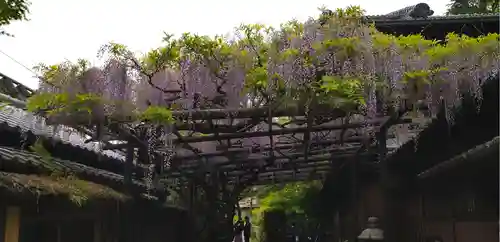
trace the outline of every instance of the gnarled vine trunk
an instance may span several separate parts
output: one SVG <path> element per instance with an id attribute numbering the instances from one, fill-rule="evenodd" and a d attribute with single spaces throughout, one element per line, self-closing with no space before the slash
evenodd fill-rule
<path id="1" fill-rule="evenodd" d="M 234 209 L 237 202 L 237 196 L 241 190 L 236 187 L 228 185 L 223 175 L 216 173 L 212 173 L 208 179 L 196 179 L 195 189 L 192 193 L 190 212 L 194 226 L 193 233 L 193 241 L 200 242 L 230 242 L 233 238 L 233 220 L 235 213 Z"/>

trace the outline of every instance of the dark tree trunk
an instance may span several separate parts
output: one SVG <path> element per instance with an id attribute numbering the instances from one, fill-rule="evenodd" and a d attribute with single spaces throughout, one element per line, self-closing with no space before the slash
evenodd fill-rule
<path id="1" fill-rule="evenodd" d="M 234 209 L 237 199 L 238 190 L 229 188 L 222 174 L 211 173 L 209 181 L 205 179 L 196 179 L 198 188 L 191 200 L 192 200 L 191 215 L 194 224 L 195 242 L 230 242 L 233 238 L 233 225 Z"/>

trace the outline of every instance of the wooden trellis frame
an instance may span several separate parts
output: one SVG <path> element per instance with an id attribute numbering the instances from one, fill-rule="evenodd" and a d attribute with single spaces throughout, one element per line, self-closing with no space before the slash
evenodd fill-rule
<path id="1" fill-rule="evenodd" d="M 318 179 L 331 169 L 332 164 L 363 156 L 371 156 L 375 161 L 377 150 L 370 144 L 374 142 L 361 136 L 350 136 L 340 140 L 332 139 L 323 140 L 307 144 L 303 141 L 293 142 L 274 146 L 237 148 L 225 147 L 224 151 L 208 152 L 199 152 L 192 155 L 177 156 L 172 159 L 176 165 L 176 169 L 167 169 L 164 174 L 164 178 L 178 179 L 184 176 L 208 174 L 215 172 L 223 172 L 228 178 L 229 183 L 241 183 L 245 181 L 244 177 L 253 174 L 257 177 L 251 182 L 260 184 L 268 182 L 284 182 L 294 180 Z M 300 133 L 306 135 L 314 132 L 355 129 L 368 124 L 378 131 L 392 118 L 385 116 L 362 122 L 341 125 L 319 124 L 313 126 L 290 128 L 271 129 L 267 131 L 219 133 L 217 129 L 212 130 L 212 133 L 197 137 L 179 137 L 174 141 L 178 144 L 190 145 L 194 143 L 215 141 L 226 142 L 236 139 L 258 137 L 269 137 L 273 139 L 279 135 Z M 261 117 L 262 122 L 268 113 L 266 108 L 256 108 L 252 109 L 230 110 L 206 110 L 194 111 L 188 114 L 184 111 L 173 112 L 174 117 L 178 120 L 182 120 L 188 116 L 193 120 L 209 123 L 216 119 L 225 119 L 229 116 L 234 119 L 239 119 L 253 117 L 254 121 Z M 283 115 L 305 115 L 300 110 L 288 109 L 272 113 L 272 117 L 279 117 Z M 343 111 L 336 110 L 330 113 L 332 118 L 346 117 Z M 394 123 L 410 123 L 411 119 L 403 119 Z M 201 125 L 193 126 L 194 133 Z M 338 148 L 329 148 L 327 147 L 336 144 Z M 268 178 L 269 173 L 273 173 L 273 179 Z M 231 126 L 225 126 L 225 131 L 230 130 Z M 309 147 L 306 152 L 305 146 Z"/>

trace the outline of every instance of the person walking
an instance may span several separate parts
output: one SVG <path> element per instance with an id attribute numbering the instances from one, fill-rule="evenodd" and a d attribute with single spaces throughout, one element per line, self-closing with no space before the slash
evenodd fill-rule
<path id="1" fill-rule="evenodd" d="M 245 223 L 243 229 L 243 233 L 245 242 L 250 242 L 251 234 L 252 225 L 248 216 L 245 216 Z"/>
<path id="2" fill-rule="evenodd" d="M 243 235 L 243 230 L 244 224 L 243 226 L 243 221 L 239 220 L 235 223 L 234 228 L 234 237 L 233 242 L 243 242 L 242 233 Z"/>

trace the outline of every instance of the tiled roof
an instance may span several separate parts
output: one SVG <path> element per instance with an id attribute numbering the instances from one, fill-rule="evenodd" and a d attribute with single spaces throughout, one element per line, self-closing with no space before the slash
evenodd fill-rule
<path id="1" fill-rule="evenodd" d="M 106 155 L 115 159 L 124 160 L 123 155 L 112 151 L 104 151 L 100 149 L 100 145 L 95 143 L 85 143 L 85 137 L 68 127 L 47 125 L 44 118 L 23 110 L 21 107 L 14 107 L 19 105 L 23 106 L 25 101 L 35 92 L 29 88 L 1 73 L 0 74 L 0 93 L 9 97 L 2 98 L 0 95 L 0 100 L 8 98 L 13 98 L 9 100 L 3 100 L 9 102 L 16 101 L 12 105 L 0 107 L 0 123 L 6 123 L 11 127 L 18 127 L 24 131 L 30 131 L 37 135 L 56 139 L 68 144 Z"/>
<path id="2" fill-rule="evenodd" d="M 467 18 L 481 18 L 495 16 L 499 16 L 500 14 L 500 13 L 484 13 L 480 14 L 462 14 L 452 15 L 448 15 L 430 16 L 426 18 L 429 19 L 449 19 L 462 18 L 460 19 Z M 386 15 L 368 15 L 367 18 L 382 18 L 387 17 Z"/>
<path id="3" fill-rule="evenodd" d="M 113 172 L 118 172 L 123 166 L 124 157 L 121 153 L 108 150 L 102 150 L 100 144 L 96 143 L 85 143 L 86 137 L 69 127 L 60 125 L 56 126 L 47 124 L 45 118 L 26 111 L 22 109 L 25 104 L 23 103 L 26 98 L 22 100 L 18 100 L 21 105 L 20 107 L 8 106 L 2 106 L 0 109 L 0 124 L 6 124 L 8 127 L 17 128 L 23 132 L 30 132 L 37 136 L 47 137 L 51 140 L 55 141 L 85 150 L 98 154 L 99 160 L 104 164 L 99 164 L 95 167 L 101 167 L 103 169 L 98 169 L 90 166 L 92 162 L 81 161 L 77 160 L 70 162 L 56 161 L 55 163 L 78 173 L 100 179 L 104 178 L 115 183 L 123 183 L 123 176 Z M 28 161 L 27 164 L 38 164 L 42 161 L 37 157 L 33 157 L 32 154 L 13 149 L 3 148 L 1 152 L 8 157 L 11 152 L 15 152 L 19 162 Z M 15 83 L 18 87 L 22 87 L 22 85 L 10 79 L 3 78 L 0 82 L 8 82 Z M 8 96 L 14 98 L 15 101 L 19 96 L 15 96 L 15 92 L 7 92 Z M 142 190 L 146 187 L 144 183 L 137 184 Z M 113 167 L 112 172 L 104 171 L 109 167 Z M 88 164 L 87 166 L 77 163 L 78 162 Z M 31 162 L 36 159 L 39 162 Z M 7 89 L 0 89 L 1 92 Z M 70 158 L 72 160 L 78 158 Z"/>
<path id="4" fill-rule="evenodd" d="M 364 17 L 368 21 L 373 21 L 377 24 L 384 24 L 411 23 L 416 24 L 433 22 L 448 23 L 479 20 L 480 21 L 494 21 L 498 22 L 500 19 L 500 13 L 471 14 L 448 15 L 440 16 L 434 16 L 434 11 L 431 10 L 430 6 L 424 3 L 420 3 L 415 5 L 406 7 L 402 9 L 386 14 L 382 15 L 371 15 Z"/>
<path id="5" fill-rule="evenodd" d="M 0 188 L 12 193 L 35 193 L 39 195 L 66 195 L 71 199 L 74 194 L 71 194 L 71 188 L 79 185 L 86 186 L 83 188 L 77 187 L 77 191 L 87 193 L 88 198 L 123 200 L 127 200 L 131 197 L 122 193 L 126 189 L 122 175 L 80 164 L 75 162 L 49 157 L 45 157 L 32 152 L 6 147 L 0 147 Z M 150 201 L 155 202 L 159 201 L 159 197 L 149 195 L 147 183 L 133 179 L 132 194 L 138 194 L 140 200 Z M 168 200 L 161 203 L 161 206 L 179 209 L 179 205 L 174 202 Z"/>
<path id="6" fill-rule="evenodd" d="M 391 19 L 384 15 L 376 15 L 366 16 L 366 20 L 373 21 L 376 23 L 387 22 L 387 23 L 394 22 L 425 22 L 444 21 L 448 22 L 452 21 L 475 20 L 481 20 L 500 21 L 500 13 L 491 13 L 489 14 L 464 14 L 456 15 L 434 16 L 430 16 L 424 19 L 407 18 L 401 19 L 402 18 Z"/>
<path id="7" fill-rule="evenodd" d="M 497 136 L 491 140 L 475 147 L 454 157 L 435 166 L 419 174 L 418 177 L 422 179 L 428 178 L 442 173 L 442 172 L 454 167 L 462 165 L 466 163 L 470 163 L 483 161 L 487 161 L 486 157 L 494 155 L 494 156 L 498 156 L 499 149 L 500 143 L 500 137 Z"/>
<path id="8" fill-rule="evenodd" d="M 0 147 L 0 169 L 5 171 L 22 173 L 25 171 L 36 171 L 36 173 L 45 174 L 53 172 L 59 172 L 75 174 L 76 176 L 93 181 L 102 181 L 105 183 L 113 184 L 119 186 L 123 185 L 124 178 L 122 175 L 99 169 L 83 165 L 75 162 L 63 160 L 51 157 L 43 157 L 35 153 L 6 147 Z M 145 188 L 145 184 L 135 181 L 134 180 L 134 185 Z"/>
<path id="9" fill-rule="evenodd" d="M 30 131 L 34 134 L 59 140 L 65 143 L 68 143 L 72 145 L 106 155 L 107 156 L 124 161 L 124 156 L 116 152 L 101 149 L 99 144 L 93 143 L 85 143 L 85 137 L 68 127 L 64 126 L 57 126 L 47 125 L 44 118 L 18 108 L 10 106 L 5 106 L 0 109 L 0 123 L 5 123 L 11 127 L 18 127 L 24 131 Z"/>
<path id="10" fill-rule="evenodd" d="M 0 73 L 0 93 L 6 94 L 7 95 L 13 98 L 24 101 L 34 93 L 34 91 L 9 77 L 4 74 Z"/>
<path id="11" fill-rule="evenodd" d="M 88 199 L 107 199 L 123 201 L 129 198 L 129 197 L 108 187 L 91 182 L 77 179 L 65 178 L 58 178 L 50 176 L 41 176 L 12 173 L 0 172 L 0 187 L 11 193 L 18 194 L 36 195 L 38 197 L 48 195 L 62 195 L 67 197 L 74 202 L 80 205 Z"/>
<path id="12" fill-rule="evenodd" d="M 427 18 L 429 19 L 478 19 L 494 17 L 500 17 L 500 13 L 487 13 L 485 14 L 462 14 L 454 15 L 436 16 L 431 16 Z"/>

